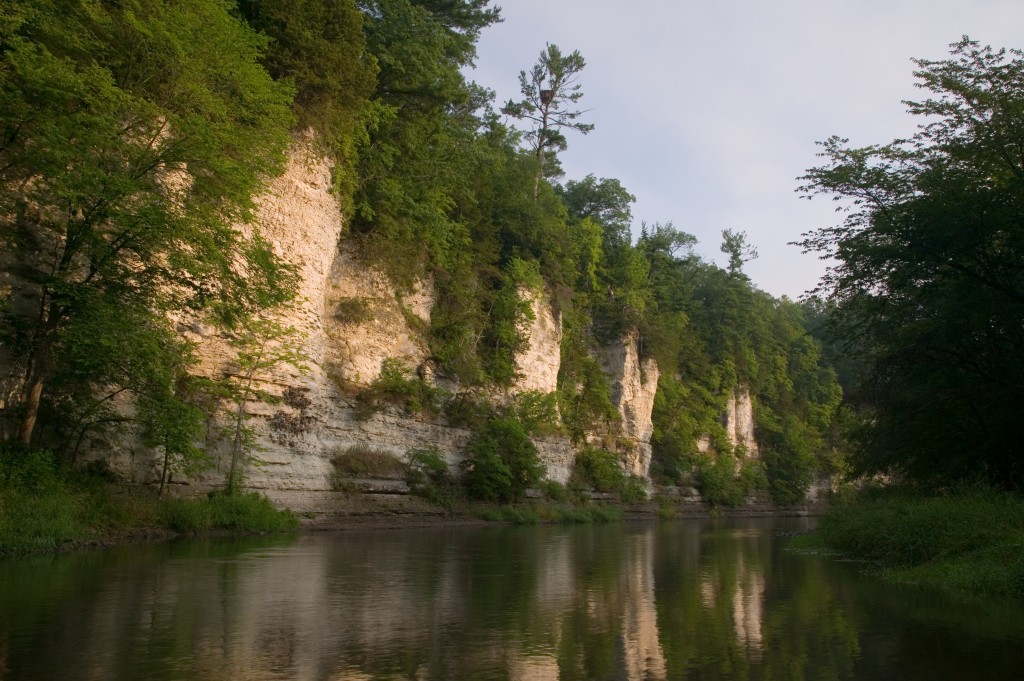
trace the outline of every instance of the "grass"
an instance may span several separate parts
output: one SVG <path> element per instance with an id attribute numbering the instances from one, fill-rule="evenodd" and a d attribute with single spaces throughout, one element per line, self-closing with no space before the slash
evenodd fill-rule
<path id="1" fill-rule="evenodd" d="M 611 506 L 599 506 L 585 507 L 568 505 L 541 503 L 527 506 L 501 506 L 483 509 L 477 514 L 481 519 L 491 522 L 505 522 L 517 525 L 535 525 L 540 523 L 563 524 L 586 524 L 605 523 L 621 521 L 624 515 L 622 509 Z"/>
<path id="2" fill-rule="evenodd" d="M 276 509 L 266 498 L 254 493 L 216 494 L 200 499 L 159 498 L 150 490 L 119 483 L 102 466 L 72 471 L 60 468 L 49 453 L 4 445 L 0 449 L 0 554 L 24 554 L 59 550 L 65 547 L 109 542 L 151 530 L 168 530 L 190 533 L 217 530 L 252 533 L 292 531 L 298 528 L 298 519 L 293 513 Z"/>
<path id="3" fill-rule="evenodd" d="M 896 489 L 862 495 L 854 503 L 830 510 L 821 520 L 815 536 L 800 543 L 805 549 L 810 542 L 855 558 L 870 561 L 873 570 L 888 580 L 899 583 L 978 593 L 1024 596 L 1024 500 L 1019 496 L 986 489 L 970 488 L 938 496 L 928 496 Z"/>

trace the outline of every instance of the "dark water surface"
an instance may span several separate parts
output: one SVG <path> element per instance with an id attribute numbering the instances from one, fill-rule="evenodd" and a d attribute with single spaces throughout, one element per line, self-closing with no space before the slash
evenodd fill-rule
<path id="1" fill-rule="evenodd" d="M 194 541 L 0 562 L 0 677 L 3 681 L 84 679 L 109 680 L 186 679 L 190 681 L 280 679 L 359 681 L 374 679 L 502 680 L 679 679 L 775 679 L 780 681 L 843 679 L 1024 679 L 1024 604 L 1013 602 L 961 598 L 890 587 L 860 575 L 855 565 L 789 552 L 779 530 L 799 529 L 806 520 L 720 520 L 576 527 L 500 527 L 335 533 L 280 540 Z"/>

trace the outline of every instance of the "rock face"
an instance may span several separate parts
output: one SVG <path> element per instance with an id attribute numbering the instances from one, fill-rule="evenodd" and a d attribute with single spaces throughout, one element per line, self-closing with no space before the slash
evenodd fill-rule
<path id="1" fill-rule="evenodd" d="M 650 358 L 641 359 L 637 334 L 629 334 L 621 343 L 606 349 L 603 364 L 611 380 L 611 398 L 621 417 L 621 436 L 626 446 L 625 459 L 625 468 L 627 474 L 648 477 L 652 452 L 650 442 L 653 432 L 652 416 L 655 394 L 660 373 L 656 362 Z"/>
<path id="2" fill-rule="evenodd" d="M 523 331 L 528 341 L 526 350 L 516 357 L 517 372 L 519 376 L 514 388 L 516 392 L 537 391 L 543 393 L 551 393 L 557 391 L 557 378 L 560 366 L 560 354 L 562 335 L 561 318 L 554 311 L 548 300 L 543 294 L 523 287 L 520 291 L 521 298 L 530 301 L 534 319 Z"/>
<path id="3" fill-rule="evenodd" d="M 245 485 L 277 495 L 323 494 L 332 489 L 336 475 L 334 458 L 355 448 L 380 450 L 404 460 L 410 450 L 436 448 L 456 470 L 472 432 L 449 425 L 443 417 L 427 418 L 393 406 L 367 416 L 358 412 L 356 393 L 379 376 L 384 360 L 396 360 L 433 385 L 434 377 L 425 338 L 436 296 L 431 281 L 421 281 L 410 291 L 398 293 L 385 275 L 365 265 L 339 243 L 344 229 L 341 212 L 331 190 L 331 165 L 317 154 L 308 141 L 298 140 L 290 153 L 286 170 L 257 201 L 256 226 L 281 257 L 297 265 L 301 278 L 300 303 L 281 314 L 279 321 L 299 331 L 308 371 L 282 366 L 261 379 L 259 387 L 282 399 L 276 403 L 253 401 L 245 405 L 256 444 L 245 472 Z M 618 431 L 610 434 L 629 474 L 647 477 L 651 461 L 652 409 L 660 370 L 654 360 L 641 358 L 638 335 L 631 334 L 603 353 L 602 361 L 612 387 L 612 399 L 622 419 Z M 518 378 L 508 393 L 537 392 L 547 394 L 557 391 L 562 335 L 561 320 L 544 291 L 523 288 L 519 294 L 530 303 L 534 318 L 522 331 L 528 343 L 516 360 Z M 217 329 L 192 320 L 178 320 L 181 333 L 200 344 L 201 370 L 212 376 L 232 372 L 233 350 Z M 220 424 L 212 424 L 207 449 L 213 453 L 215 466 L 194 478 L 172 477 L 172 483 L 187 483 L 197 492 L 223 484 L 230 457 L 228 440 L 220 435 L 230 419 L 226 414 Z M 160 454 L 126 438 L 115 445 L 115 463 L 141 483 L 158 479 Z M 563 483 L 569 480 L 577 451 L 564 435 L 534 439 L 551 479 Z M 756 453 L 750 392 L 736 391 L 726 416 L 730 439 Z"/>
<path id="4" fill-rule="evenodd" d="M 741 386 L 732 390 L 727 399 L 725 412 L 722 416 L 728 441 L 734 447 L 743 449 L 743 458 L 758 458 L 759 450 L 754 431 L 754 417 L 752 397 L 748 388 Z M 696 447 L 699 452 L 709 452 L 712 448 L 711 437 L 703 436 L 698 441 Z"/>
<path id="5" fill-rule="evenodd" d="M 743 446 L 747 458 L 758 458 L 758 446 L 754 434 L 754 420 L 753 403 L 749 390 L 745 387 L 739 387 L 734 390 L 728 401 L 726 417 L 726 430 L 730 441 L 734 447 Z"/>
<path id="6" fill-rule="evenodd" d="M 395 359 L 410 368 L 420 367 L 427 357 L 427 345 L 412 326 L 428 327 L 434 300 L 431 282 L 420 282 L 412 293 L 400 298 L 384 274 L 360 263 L 349 252 L 339 251 L 331 268 L 325 303 L 326 312 L 325 325 L 328 340 L 327 363 L 340 379 L 354 385 L 366 385 L 378 377 L 384 360 Z"/>

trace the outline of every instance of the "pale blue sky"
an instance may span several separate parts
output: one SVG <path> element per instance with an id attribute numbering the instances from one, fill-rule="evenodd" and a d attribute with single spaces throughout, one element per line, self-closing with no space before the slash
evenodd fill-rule
<path id="1" fill-rule="evenodd" d="M 635 197 L 634 222 L 670 222 L 700 238 L 698 253 L 721 263 L 720 230 L 745 230 L 761 257 L 746 266 L 753 283 L 775 295 L 797 297 L 816 284 L 825 264 L 787 244 L 808 230 L 839 221 L 832 203 L 819 197 L 810 203 L 796 196 L 797 177 L 817 162 L 815 142 L 837 133 L 857 145 L 883 143 L 912 133 L 914 124 L 900 101 L 922 95 L 913 85 L 911 57 L 942 59 L 963 34 L 995 47 L 1024 47 L 1024 3 L 1020 0 L 773 0 L 769 2 L 750 0 L 497 0 L 505 21 L 483 31 L 476 68 L 469 77 L 496 91 L 499 103 L 518 96 L 518 72 L 533 65 L 547 41 L 567 52 L 578 48 L 588 63 L 581 77 L 585 97 L 579 103 L 596 129 L 587 136 L 569 133 L 569 150 L 561 156 L 569 180 L 588 175 L 618 178 Z"/>

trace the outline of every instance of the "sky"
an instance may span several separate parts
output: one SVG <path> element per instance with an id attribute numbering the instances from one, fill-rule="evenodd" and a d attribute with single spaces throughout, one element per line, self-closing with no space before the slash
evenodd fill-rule
<path id="1" fill-rule="evenodd" d="M 698 255 L 724 265 L 725 257 L 719 250 L 722 229 L 744 231 L 760 256 L 744 268 L 756 286 L 774 295 L 797 299 L 816 285 L 827 264 L 789 244 L 805 232 L 842 221 L 828 197 L 802 200 L 796 192 L 799 176 L 818 163 L 816 142 L 837 134 L 856 146 L 885 143 L 912 134 L 919 121 L 908 115 L 903 100 L 923 98 L 923 91 L 915 88 L 911 58 L 944 59 L 963 34 L 992 47 L 1024 48 L 1024 3 L 1020 0 L 527 0 L 496 0 L 505 21 L 483 30 L 471 79 L 495 91 L 498 105 L 519 97 L 518 73 L 531 67 L 549 41 L 566 53 L 579 49 L 587 64 L 581 75 L 583 120 L 597 126 L 588 136 L 568 132 L 569 149 L 560 155 L 567 179 L 616 178 L 638 199 L 633 207 L 635 235 L 642 223 L 668 223 L 699 238 Z"/>

